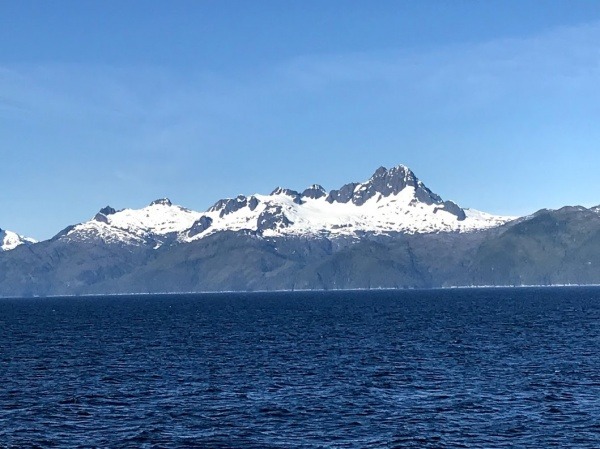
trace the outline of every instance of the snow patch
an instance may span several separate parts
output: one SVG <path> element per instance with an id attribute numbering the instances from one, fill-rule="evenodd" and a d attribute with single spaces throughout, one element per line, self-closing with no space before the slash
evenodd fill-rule
<path id="1" fill-rule="evenodd" d="M 27 244 L 31 244 L 36 243 L 36 240 L 26 237 L 20 235 L 14 232 L 0 229 L 0 251 L 7 251 L 12 250 L 22 245 Z"/>

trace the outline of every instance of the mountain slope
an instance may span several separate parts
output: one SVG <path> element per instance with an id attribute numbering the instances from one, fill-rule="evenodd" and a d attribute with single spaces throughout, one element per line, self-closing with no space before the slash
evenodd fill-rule
<path id="1" fill-rule="evenodd" d="M 12 250 L 21 245 L 29 245 L 37 242 L 33 239 L 24 237 L 14 232 L 6 230 L 0 229 L 0 251 L 7 251 Z"/>
<path id="2" fill-rule="evenodd" d="M 579 284 L 600 284 L 600 208 L 578 207 L 565 207 L 558 210 L 542 210 L 508 228 L 506 231 L 483 242 L 474 255 L 470 267 L 471 276 L 468 283 L 475 285 L 522 285 Z"/>
<path id="3" fill-rule="evenodd" d="M 581 208 L 564 208 L 557 211 L 541 211 L 529 217 L 477 232 L 366 234 L 360 236 L 298 236 L 290 235 L 266 237 L 255 231 L 227 231 L 214 233 L 192 242 L 158 246 L 107 243 L 102 240 L 68 241 L 59 238 L 32 245 L 23 245 L 0 254 L 0 296 L 18 296 L 103 293 L 131 293 L 242 290 L 367 288 L 423 288 L 453 286 L 600 283 L 600 216 L 596 210 Z"/>
<path id="4" fill-rule="evenodd" d="M 279 188 L 270 194 L 221 200 L 204 213 L 173 205 L 168 199 L 158 200 L 140 210 L 103 208 L 92 220 L 66 228 L 50 240 L 34 244 L 21 244 L 8 251 L 0 252 L 0 296 L 18 296 L 105 293 L 132 293 L 243 290 L 372 288 L 420 288 L 462 286 L 507 285 L 600 284 L 600 208 L 568 207 L 557 210 L 542 210 L 532 215 L 514 220 L 461 208 L 430 191 L 404 166 L 389 169 L 381 168 L 365 183 L 352 183 L 330 192 L 315 184 L 301 193 Z"/>
<path id="5" fill-rule="evenodd" d="M 106 278 L 87 287 L 88 293 L 125 292 L 131 291 L 145 293 L 167 291 L 177 292 L 245 290 L 371 288 L 438 287 L 457 276 L 470 260 L 469 256 L 485 236 L 485 231 L 480 233 L 426 234 L 386 236 L 371 235 L 359 240 L 340 237 L 332 240 L 325 237 L 308 238 L 299 236 L 265 238 L 254 233 L 225 231 L 190 243 L 153 250 L 144 263 L 116 278 Z"/>

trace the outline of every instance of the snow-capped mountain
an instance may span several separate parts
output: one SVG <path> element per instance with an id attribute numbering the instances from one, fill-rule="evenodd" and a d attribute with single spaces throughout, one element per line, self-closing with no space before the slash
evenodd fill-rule
<path id="1" fill-rule="evenodd" d="M 144 208 L 116 210 L 107 206 L 88 221 L 67 228 L 51 239 L 31 246 L 31 250 L 0 251 L 0 296 L 70 295 L 124 293 L 380 288 L 421 288 L 458 286 L 596 284 L 600 281 L 600 206 L 592 208 L 566 206 L 557 210 L 542 210 L 521 218 L 502 217 L 462 208 L 432 192 L 405 165 L 389 169 L 381 167 L 365 182 L 348 184 L 329 192 L 319 185 L 313 185 L 301 192 L 278 187 L 268 195 L 258 194 L 220 200 L 204 212 L 195 212 L 160 198 Z M 2 230 L 0 242 L 3 250 L 31 241 Z"/>
<path id="2" fill-rule="evenodd" d="M 107 243 L 121 243 L 137 245 L 150 244 L 156 247 L 161 246 L 164 242 L 174 239 L 180 233 L 190 229 L 202 214 L 173 204 L 166 198 L 153 201 L 149 206 L 139 209 L 124 209 L 118 211 L 109 206 L 104 207 L 91 220 L 65 229 L 53 238 L 65 240 L 86 240 L 99 239 Z"/>
<path id="3" fill-rule="evenodd" d="M 351 183 L 328 193 L 319 185 L 312 185 L 301 193 L 289 189 L 277 188 L 269 195 L 238 196 L 237 198 L 220 200 L 205 213 L 184 236 L 184 240 L 194 240 L 218 231 L 246 229 L 256 231 L 265 236 L 290 235 L 352 235 L 366 232 L 377 233 L 398 233 L 467 232 L 498 226 L 514 218 L 497 216 L 474 210 L 463 209 L 451 201 L 444 201 L 424 185 L 408 167 L 400 165 L 390 169 L 380 167 L 365 183 Z"/>
<path id="4" fill-rule="evenodd" d="M 21 245 L 26 244 L 30 244 L 37 242 L 33 239 L 25 237 L 11 231 L 0 229 L 0 251 L 8 251 L 13 249 Z"/>
<path id="5" fill-rule="evenodd" d="M 99 239 L 108 243 L 160 246 L 167 242 L 191 242 L 221 231 L 250 231 L 266 237 L 291 235 L 302 236 L 318 235 L 327 237 L 360 235 L 364 233 L 384 234 L 401 233 L 469 232 L 501 225 L 514 218 L 491 215 L 473 210 L 463 209 L 451 201 L 446 201 L 426 187 L 407 166 L 400 165 L 390 169 L 380 167 L 366 182 L 346 184 L 339 189 L 328 192 L 319 185 L 312 185 L 302 192 L 277 187 L 270 195 L 255 194 L 249 197 L 241 195 L 236 198 L 220 200 L 205 212 L 197 212 L 173 204 L 166 198 L 155 201 L 145 208 L 116 210 L 108 206 L 100 210 L 92 220 L 67 228 L 54 238 L 81 240 Z"/>

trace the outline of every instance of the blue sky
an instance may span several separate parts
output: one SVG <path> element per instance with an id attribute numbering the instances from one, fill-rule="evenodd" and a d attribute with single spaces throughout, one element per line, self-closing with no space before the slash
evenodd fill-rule
<path id="1" fill-rule="evenodd" d="M 541 208 L 571 204 L 600 205 L 600 45 L 600 2 L 594 1 L 263 1 L 0 1 L 0 227 L 40 239 L 49 238 L 65 226 L 89 219 L 102 206 L 139 208 L 164 195 L 191 209 L 204 210 L 221 197 L 270 192 L 277 184 L 300 190 L 315 182 L 329 189 L 368 178 L 378 166 L 408 165 L 435 192 L 464 206 L 495 213 L 523 215 Z"/>

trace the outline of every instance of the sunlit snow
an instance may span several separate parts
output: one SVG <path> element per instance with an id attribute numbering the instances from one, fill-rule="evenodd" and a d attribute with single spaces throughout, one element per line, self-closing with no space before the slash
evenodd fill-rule
<path id="1" fill-rule="evenodd" d="M 190 228 L 196 220 L 204 214 L 174 205 L 157 203 L 141 209 L 125 209 L 110 215 L 106 216 L 107 223 L 97 220 L 93 220 L 77 225 L 67 234 L 67 238 L 80 237 L 99 238 L 108 243 L 115 243 L 142 244 L 150 240 L 156 240 L 157 237 L 161 237 L 182 232 Z"/>
<path id="2" fill-rule="evenodd" d="M 351 202 L 327 201 L 327 197 L 313 198 L 285 189 L 277 189 L 270 195 L 239 196 L 227 207 L 228 200 L 222 200 L 205 212 L 197 212 L 173 204 L 167 199 L 161 199 L 142 209 L 126 209 L 105 215 L 100 214 L 94 219 L 76 226 L 63 237 L 69 239 L 100 239 L 105 242 L 138 245 L 151 243 L 154 248 L 158 248 L 166 241 L 190 242 L 218 232 L 249 230 L 265 237 L 284 236 L 351 236 L 364 233 L 383 234 L 406 233 L 471 232 L 501 225 L 516 217 L 497 216 L 470 209 L 464 209 L 466 217 L 463 221 L 443 207 L 438 196 L 431 205 L 419 200 L 416 185 L 407 185 L 397 193 L 386 195 L 376 193 L 362 204 L 358 205 Z M 404 166 L 400 166 L 389 172 L 403 174 L 406 182 L 411 177 L 423 192 L 424 185 Z M 364 183 L 354 186 L 354 192 L 365 192 L 370 185 Z M 193 225 L 204 216 L 200 226 Z M 321 187 L 314 184 L 313 189 Z"/>
<path id="3" fill-rule="evenodd" d="M 30 238 L 24 237 L 13 232 L 5 230 L 0 230 L 0 251 L 7 251 L 12 250 L 21 245 L 28 243 L 35 243 L 36 241 Z"/>
<path id="4" fill-rule="evenodd" d="M 497 216 L 474 210 L 465 209 L 467 218 L 461 221 L 454 215 L 441 209 L 439 205 L 429 205 L 415 200 L 415 187 L 407 187 L 398 194 L 385 197 L 379 194 L 366 201 L 363 205 L 358 206 L 352 203 L 327 202 L 325 197 L 317 199 L 303 198 L 303 204 L 296 204 L 291 196 L 283 194 L 267 196 L 261 195 L 254 195 L 259 201 L 258 207 L 253 211 L 246 207 L 220 218 L 218 210 L 203 214 L 213 219 L 213 225 L 203 233 L 186 240 L 194 240 L 219 231 L 228 230 L 257 230 L 258 216 L 270 206 L 281 206 L 283 214 L 293 223 L 289 226 L 274 230 L 265 230 L 263 236 L 327 234 L 332 236 L 339 235 L 352 235 L 357 232 L 370 232 L 382 234 L 400 232 L 412 234 L 417 233 L 448 232 L 468 232 L 498 226 L 513 219 L 514 217 Z"/>

